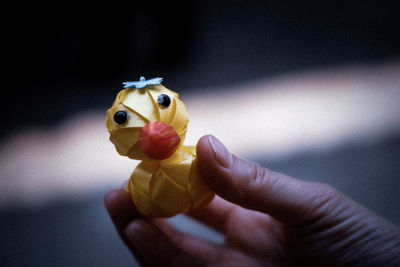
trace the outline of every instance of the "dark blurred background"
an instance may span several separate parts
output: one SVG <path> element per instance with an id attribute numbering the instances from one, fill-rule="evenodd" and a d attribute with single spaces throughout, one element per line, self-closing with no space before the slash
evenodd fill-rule
<path id="1" fill-rule="evenodd" d="M 6 95 L 1 108 L 8 126 L 1 129 L 2 136 L 24 126 L 35 124 L 54 124 L 73 113 L 88 109 L 105 109 L 124 80 L 137 80 L 141 74 L 147 77 L 162 76 L 169 87 L 191 90 L 212 86 L 231 85 L 262 77 L 266 77 L 308 69 L 354 63 L 374 63 L 400 55 L 400 15 L 399 1 L 255 1 L 225 1 L 132 1 L 123 3 L 90 3 L 65 1 L 50 3 L 29 2 L 22 5 L 17 2 L 9 3 L 2 8 L 2 37 L 3 91 Z"/>
<path id="2" fill-rule="evenodd" d="M 3 65 L 2 98 L 1 112 L 3 119 L 0 138 L 4 139 L 25 128 L 35 126 L 52 126 L 73 115 L 86 110 L 104 111 L 111 103 L 122 81 L 138 79 L 141 75 L 151 78 L 157 76 L 164 77 L 166 86 L 187 92 L 212 88 L 223 88 L 261 78 L 266 78 L 308 70 L 352 64 L 374 64 L 398 58 L 400 54 L 400 1 L 394 1 L 227 1 L 132 1 L 121 4 L 108 1 L 91 3 L 67 1 L 40 3 L 35 1 L 26 3 L 13 2 L 2 6 L 2 30 L 1 59 Z M 130 256 L 116 236 L 102 206 L 102 197 L 105 191 L 95 192 L 80 199 L 59 201 L 45 207 L 29 209 L 23 207 L 4 209 L 0 214 L 0 265 L 5 266 L 61 266 L 65 265 L 86 266 L 130 265 Z M 304 179 L 317 180 L 324 174 L 328 182 L 340 177 L 336 186 L 350 195 L 353 188 L 339 185 L 361 173 L 368 173 L 372 182 L 376 176 L 384 175 L 398 186 L 399 167 L 397 163 L 400 158 L 399 137 L 393 136 L 382 143 L 363 147 L 351 147 L 334 151 L 330 154 L 309 154 L 298 155 L 280 162 L 271 162 L 267 159 L 255 158 L 261 163 Z M 380 211 L 383 216 L 399 223 L 399 211 L 384 203 L 368 203 L 368 196 L 364 195 L 365 204 Z M 358 186 L 360 181 L 356 178 L 352 186 Z M 392 185 L 388 184 L 386 190 L 395 190 Z M 373 184 L 363 185 L 369 191 Z"/>

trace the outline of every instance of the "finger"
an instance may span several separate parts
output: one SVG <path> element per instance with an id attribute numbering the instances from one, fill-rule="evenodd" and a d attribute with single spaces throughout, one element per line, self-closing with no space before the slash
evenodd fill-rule
<path id="1" fill-rule="evenodd" d="M 178 247 L 190 255 L 197 259 L 203 262 L 210 261 L 216 257 L 219 250 L 220 250 L 220 246 L 188 233 L 183 233 L 178 230 L 164 219 L 153 219 L 152 223 L 156 226 Z"/>
<path id="2" fill-rule="evenodd" d="M 116 229 L 120 237 L 125 244 L 130 250 L 139 263 L 144 266 L 149 264 L 137 250 L 126 236 L 124 232 L 125 229 L 130 222 L 141 217 L 142 217 L 137 211 L 133 204 L 132 200 L 128 192 L 123 189 L 116 189 L 107 193 L 105 197 L 104 202 L 105 206 Z"/>
<path id="3" fill-rule="evenodd" d="M 212 136 L 204 136 L 199 141 L 197 147 L 197 155 L 199 170 L 202 176 L 212 189 L 219 195 L 227 200 L 247 208 L 265 212 L 278 219 L 285 222 L 295 222 L 309 219 L 310 214 L 329 201 L 334 199 L 338 199 L 339 194 L 330 187 L 317 183 L 306 182 L 266 169 L 255 163 L 241 159 L 231 154 L 219 140 Z"/>
<path id="4" fill-rule="evenodd" d="M 216 244 L 215 245 L 191 235 L 182 233 L 175 230 L 164 221 L 152 221 L 144 219 L 140 219 L 131 222 L 125 230 L 126 235 L 129 239 L 146 259 L 152 264 L 158 266 L 195 266 L 204 264 L 206 261 L 210 261 L 214 259 L 217 252 Z"/>
<path id="5" fill-rule="evenodd" d="M 188 215 L 193 218 L 222 233 L 225 233 L 226 227 L 235 209 L 242 208 L 229 202 L 217 196 L 213 200 L 213 201 L 206 205 L 199 207 L 187 214 Z"/>

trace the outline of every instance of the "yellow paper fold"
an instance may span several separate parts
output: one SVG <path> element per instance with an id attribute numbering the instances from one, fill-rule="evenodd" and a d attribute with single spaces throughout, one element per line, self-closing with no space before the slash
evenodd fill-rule
<path id="1" fill-rule="evenodd" d="M 115 146 L 119 154 L 142 161 L 135 169 L 130 178 L 127 188 L 138 211 L 147 217 L 168 217 L 189 211 L 212 200 L 214 194 L 199 175 L 196 162 L 195 147 L 187 147 L 182 145 L 187 130 L 188 116 L 184 103 L 179 99 L 178 94 L 160 85 L 148 85 L 141 89 L 130 87 L 119 92 L 112 106 L 107 110 L 106 127 L 110 134 L 110 140 Z M 152 121 L 161 121 L 171 126 L 178 134 L 181 140 L 177 150 L 170 158 L 163 160 L 155 160 L 148 157 L 141 151 L 138 142 L 138 135 L 143 126 Z M 122 124 L 115 123 L 113 117 L 117 111 L 124 111 L 127 115 L 127 121 Z M 171 101 L 169 106 L 165 107 L 157 103 L 158 96 L 162 94 L 168 95 Z"/>

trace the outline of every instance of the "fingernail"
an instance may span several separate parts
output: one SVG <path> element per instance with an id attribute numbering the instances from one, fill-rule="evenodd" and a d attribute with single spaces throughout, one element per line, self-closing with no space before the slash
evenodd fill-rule
<path id="1" fill-rule="evenodd" d="M 216 138 L 209 134 L 208 138 L 209 142 L 214 153 L 216 159 L 219 165 L 223 166 L 225 168 L 230 168 L 233 162 L 232 154 L 228 151 L 224 145 Z"/>
<path id="2" fill-rule="evenodd" d="M 130 222 L 127 226 L 124 231 L 126 236 L 130 241 L 134 243 L 139 240 L 140 241 L 143 234 L 146 233 L 146 229 L 145 224 L 142 220 L 137 220 Z"/>

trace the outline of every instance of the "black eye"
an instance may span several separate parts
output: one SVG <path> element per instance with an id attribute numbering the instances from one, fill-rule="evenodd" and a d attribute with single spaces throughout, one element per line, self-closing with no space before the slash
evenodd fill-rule
<path id="1" fill-rule="evenodd" d="M 158 103 L 163 106 L 165 107 L 169 107 L 169 106 L 171 102 L 171 101 L 169 96 L 165 94 L 160 94 L 162 95 L 159 95 L 157 99 L 157 103 Z"/>
<path id="2" fill-rule="evenodd" d="M 122 124 L 126 122 L 127 118 L 127 116 L 126 112 L 123 111 L 119 111 L 114 114 L 114 122 L 118 124 Z"/>

